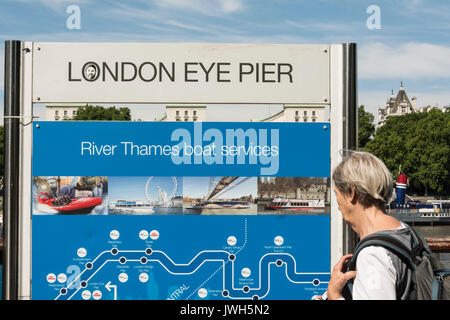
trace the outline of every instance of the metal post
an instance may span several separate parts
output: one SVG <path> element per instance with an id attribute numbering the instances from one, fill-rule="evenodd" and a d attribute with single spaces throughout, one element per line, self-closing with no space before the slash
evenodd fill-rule
<path id="1" fill-rule="evenodd" d="M 343 113 L 344 117 L 343 134 L 343 150 L 357 150 L 358 136 L 358 117 L 357 94 L 357 64 L 356 43 L 347 43 L 343 45 L 344 87 L 344 98 Z M 355 233 L 348 225 L 344 224 L 343 226 L 344 244 L 344 253 L 350 253 L 354 251 L 357 242 L 357 238 Z"/>
<path id="2" fill-rule="evenodd" d="M 4 189 L 4 239 L 3 262 L 3 286 L 2 290 L 3 299 L 12 300 L 18 300 L 18 278 L 19 240 L 19 169 L 20 133 L 19 122 L 20 124 L 20 92 L 21 84 L 20 80 L 21 66 L 21 41 L 5 41 L 5 64 L 4 97 Z"/>

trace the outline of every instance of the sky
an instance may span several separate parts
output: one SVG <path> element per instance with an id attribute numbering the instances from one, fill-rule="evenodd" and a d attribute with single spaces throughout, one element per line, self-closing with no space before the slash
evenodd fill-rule
<path id="1" fill-rule="evenodd" d="M 434 105 L 441 107 L 450 103 L 450 1 L 434 0 L 313 0 L 109 0 L 0 0 L 0 110 L 3 114 L 3 96 L 4 40 L 71 42 L 75 41 L 92 42 L 197 42 L 220 43 L 307 44 L 333 44 L 349 42 L 357 42 L 358 54 L 358 103 L 377 116 L 378 106 L 383 107 L 393 89 L 396 94 L 402 81 L 409 97 L 417 97 L 417 106 Z M 75 4 L 80 10 L 79 29 L 69 29 L 67 23 L 74 11 L 68 10 Z M 141 106 L 131 113 L 134 119 L 147 117 L 143 120 L 153 120 L 155 115 Z M 274 112 L 275 108 L 266 105 L 261 108 L 263 114 Z M 256 110 L 247 117 L 252 118 L 254 114 L 261 117 L 261 113 Z M 43 115 L 42 106 L 35 109 Z"/>
<path id="2" fill-rule="evenodd" d="M 183 179 L 179 177 L 152 177 L 147 187 L 147 182 L 150 177 L 131 176 L 127 177 L 111 176 L 113 177 L 109 177 L 108 186 L 108 196 L 110 203 L 118 200 L 139 201 L 148 201 L 145 189 L 147 188 L 147 193 L 152 201 L 158 201 L 158 186 L 162 190 L 166 192 L 169 198 L 172 193 L 175 196 L 182 196 L 183 184 Z"/>

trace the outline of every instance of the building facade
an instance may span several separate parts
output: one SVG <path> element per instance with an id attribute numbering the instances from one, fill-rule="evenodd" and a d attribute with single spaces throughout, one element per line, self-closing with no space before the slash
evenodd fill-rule
<path id="1" fill-rule="evenodd" d="M 288 104 L 285 104 L 280 112 L 260 120 L 260 122 L 325 122 L 325 106 L 317 105 Z"/>
<path id="2" fill-rule="evenodd" d="M 260 200 L 271 200 L 276 197 L 288 198 L 288 199 L 311 200 L 322 200 L 326 202 L 330 201 L 329 187 L 326 179 L 320 179 L 323 181 L 317 181 L 317 178 L 303 178 L 281 177 L 258 177 L 258 196 Z M 303 182 L 298 181 L 301 178 Z"/>
<path id="3" fill-rule="evenodd" d="M 52 121 L 69 120 L 76 116 L 77 112 L 80 107 L 83 107 L 87 104 L 47 104 L 46 107 L 46 120 L 48 121 Z"/>
<path id="4" fill-rule="evenodd" d="M 378 115 L 379 119 L 377 124 L 379 128 L 380 127 L 385 124 L 388 119 L 393 116 L 406 115 L 404 114 L 412 113 L 429 112 L 430 110 L 437 109 L 443 112 L 449 112 L 449 107 L 445 105 L 442 109 L 434 106 L 424 106 L 419 108 L 417 105 L 417 98 L 413 97 L 411 100 L 409 99 L 402 82 L 401 83 L 399 90 L 395 97 L 393 89 L 391 95 L 387 101 L 385 107 L 378 109 Z"/>
<path id="5" fill-rule="evenodd" d="M 404 115 L 409 113 L 413 113 L 417 112 L 416 107 L 416 102 L 418 98 L 414 97 L 410 100 L 407 95 L 402 82 L 396 97 L 392 89 L 391 95 L 386 103 L 385 108 L 379 108 L 378 113 L 379 118 L 378 127 L 384 125 L 387 120 L 392 116 Z"/>
<path id="6" fill-rule="evenodd" d="M 206 122 L 206 105 L 181 104 L 171 104 L 166 106 L 166 114 L 158 121 L 195 121 Z"/>

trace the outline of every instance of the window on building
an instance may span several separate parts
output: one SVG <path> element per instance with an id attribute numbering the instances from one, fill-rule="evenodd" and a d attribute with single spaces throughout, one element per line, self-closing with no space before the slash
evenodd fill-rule
<path id="1" fill-rule="evenodd" d="M 177 109 L 176 114 L 178 117 L 179 115 L 179 111 Z"/>
<path id="2" fill-rule="evenodd" d="M 312 122 L 316 122 L 316 119 L 314 118 L 312 118 Z"/>
<path id="3" fill-rule="evenodd" d="M 58 116 L 59 115 L 59 111 L 57 110 L 55 110 L 55 116 Z"/>
<path id="4" fill-rule="evenodd" d="M 312 111 L 312 115 L 315 116 L 316 115 L 316 111 Z"/>
<path id="5" fill-rule="evenodd" d="M 295 115 L 298 116 L 299 112 L 300 111 L 295 111 Z"/>
<path id="6" fill-rule="evenodd" d="M 75 117 L 77 113 L 77 111 L 75 110 L 73 110 L 72 115 Z"/>
<path id="7" fill-rule="evenodd" d="M 304 122 L 307 122 L 307 118 L 304 118 Z"/>
<path id="8" fill-rule="evenodd" d="M 197 115 L 197 111 L 193 111 L 193 114 L 194 116 Z"/>
<path id="9" fill-rule="evenodd" d="M 304 111 L 304 115 L 306 116 L 307 115 L 307 111 Z"/>
<path id="10" fill-rule="evenodd" d="M 184 115 L 185 114 L 186 117 L 188 115 L 188 111 L 185 111 Z"/>

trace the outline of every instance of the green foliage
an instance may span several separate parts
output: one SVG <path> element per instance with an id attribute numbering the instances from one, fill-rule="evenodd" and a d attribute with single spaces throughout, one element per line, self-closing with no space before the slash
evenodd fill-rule
<path id="1" fill-rule="evenodd" d="M 371 138 L 375 132 L 375 126 L 373 122 L 374 120 L 374 116 L 372 113 L 364 111 L 364 105 L 361 105 L 358 109 L 358 148 L 364 148 Z"/>
<path id="2" fill-rule="evenodd" d="M 389 118 L 385 125 L 377 129 L 373 139 L 367 143 L 366 147 L 368 151 L 374 154 L 384 161 L 396 178 L 400 164 L 401 170 L 408 175 L 410 191 L 426 195 L 430 192 L 439 195 L 450 195 L 450 114 L 435 109 L 427 113 L 414 113 Z"/>
<path id="3" fill-rule="evenodd" d="M 131 121 L 131 113 L 129 108 L 116 108 L 115 106 L 106 108 L 99 106 L 86 105 L 86 106 L 81 108 L 77 110 L 77 115 L 70 120 L 100 120 L 121 121 Z"/>
<path id="4" fill-rule="evenodd" d="M 4 126 L 0 126 L 0 176 L 3 176 L 4 174 Z"/>

